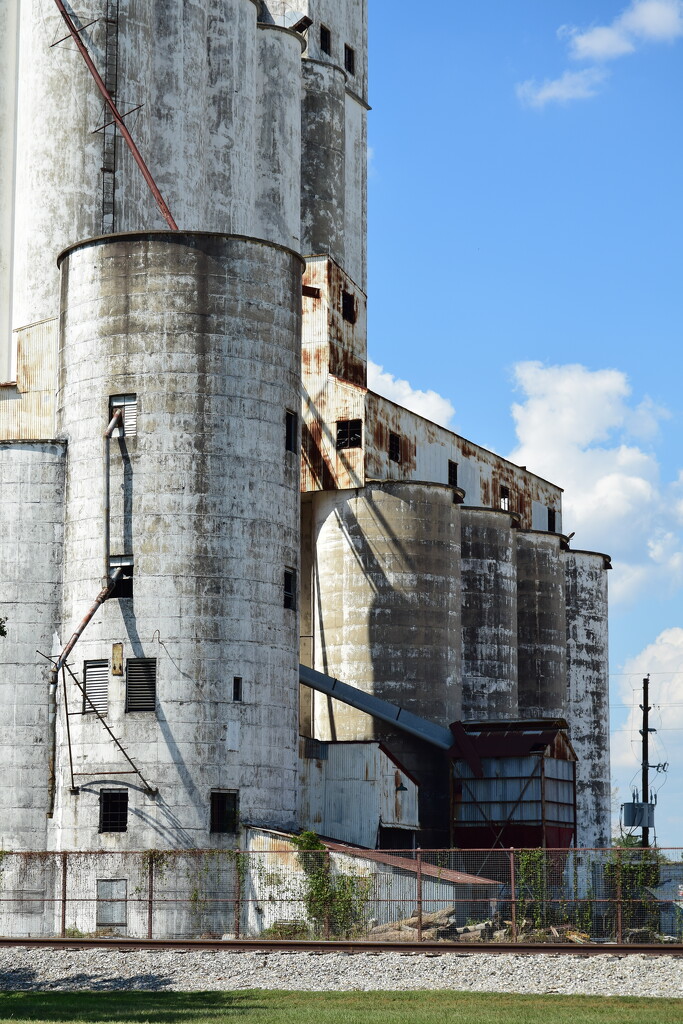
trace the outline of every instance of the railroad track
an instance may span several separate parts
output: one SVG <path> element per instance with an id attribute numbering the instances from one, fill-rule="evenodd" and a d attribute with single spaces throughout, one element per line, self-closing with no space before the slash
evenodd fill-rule
<path id="1" fill-rule="evenodd" d="M 638 954 L 652 956 L 683 956 L 683 943 L 654 945 L 644 944 L 588 943 L 481 943 L 450 942 L 390 943 L 356 940 L 332 940 L 328 941 L 244 939 L 224 940 L 206 939 L 184 940 L 114 938 L 51 938 L 47 937 L 19 938 L 0 937 L 0 946 L 76 949 L 110 948 L 125 952 L 172 949 L 192 951 L 199 950 L 239 952 L 286 953 L 298 952 L 321 955 L 340 952 L 352 955 L 394 952 L 405 955 L 423 954 L 427 956 L 493 954 L 531 955 L 535 954 L 589 956 L 598 955 L 625 956 Z"/>

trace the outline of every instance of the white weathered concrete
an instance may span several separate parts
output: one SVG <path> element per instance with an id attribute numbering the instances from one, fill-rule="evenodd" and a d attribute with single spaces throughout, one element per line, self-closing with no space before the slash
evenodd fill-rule
<path id="1" fill-rule="evenodd" d="M 124 712 L 125 678 L 110 675 L 108 721 L 159 796 L 147 796 L 134 776 L 80 777 L 81 794 L 71 796 L 63 704 L 60 710 L 57 808 L 50 844 L 77 850 L 226 845 L 236 836 L 209 834 L 210 789 L 239 790 L 241 819 L 282 825 L 295 822 L 298 688 L 298 613 L 284 606 L 284 567 L 298 568 L 299 470 L 297 454 L 285 452 L 285 412 L 298 402 L 301 260 L 292 252 L 257 241 L 217 236 L 161 235 L 122 237 L 74 248 L 63 261 L 63 302 L 58 426 L 69 447 L 66 509 L 62 641 L 67 638 L 98 591 L 103 570 L 102 441 L 110 394 L 138 395 L 137 435 L 112 444 L 112 553 L 135 555 L 133 600 L 108 600 L 88 627 L 72 659 L 80 678 L 83 660 L 112 658 L 112 644 L 124 643 L 124 656 L 157 658 L 158 712 Z M 70 718 L 75 772 L 115 773 L 128 768 L 93 714 Z M 98 835 L 98 793 L 107 784 L 130 789 L 129 832 Z M 243 701 L 232 702 L 233 676 L 243 677 Z M 69 698 L 78 708 L 79 690 L 70 683 Z"/>
<path id="2" fill-rule="evenodd" d="M 54 652 L 54 630 L 58 617 L 63 555 L 63 516 L 65 445 L 57 442 L 0 442 L 0 617 L 7 618 L 7 636 L 0 639 L 0 765 L 3 782 L 0 792 L 0 848 L 7 850 L 45 850 L 49 752 L 48 735 L 48 662 L 37 653 L 37 649 L 49 657 Z"/>
<path id="3" fill-rule="evenodd" d="M 14 379 L 11 357 L 11 306 L 12 284 L 11 276 L 14 214 L 16 102 L 19 0 L 0 0 L 0 109 L 0 152 L 2 156 L 2 172 L 0 176 L 0 383 Z"/>

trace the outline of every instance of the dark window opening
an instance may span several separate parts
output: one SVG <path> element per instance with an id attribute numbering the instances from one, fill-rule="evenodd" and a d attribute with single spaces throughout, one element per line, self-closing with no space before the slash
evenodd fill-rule
<path id="1" fill-rule="evenodd" d="M 113 590 L 110 595 L 110 599 L 128 599 L 133 597 L 133 585 L 134 563 L 132 555 L 123 555 L 119 556 L 111 556 L 109 562 L 110 578 L 117 569 L 121 568 L 122 572 L 117 581 Z"/>
<path id="2" fill-rule="evenodd" d="M 389 459 L 396 463 L 401 463 L 401 437 L 396 433 L 390 432 L 389 437 Z"/>
<path id="3" fill-rule="evenodd" d="M 238 792 L 211 791 L 210 820 L 210 833 L 236 833 L 238 822 Z"/>
<path id="4" fill-rule="evenodd" d="M 134 394 L 111 396 L 109 400 L 109 417 L 108 422 L 110 422 L 117 410 L 121 411 L 122 417 L 118 422 L 118 426 L 113 430 L 112 437 L 135 436 L 137 431 L 137 396 Z"/>
<path id="5" fill-rule="evenodd" d="M 286 414 L 285 431 L 286 451 L 295 452 L 298 450 L 298 414 L 287 409 Z"/>
<path id="6" fill-rule="evenodd" d="M 99 832 L 127 832 L 128 804 L 128 792 L 119 790 L 100 790 L 100 807 Z"/>
<path id="7" fill-rule="evenodd" d="M 556 510 L 548 508 L 547 513 L 548 511 L 548 531 L 553 533 L 556 532 Z"/>
<path id="8" fill-rule="evenodd" d="M 97 894 L 96 927 L 125 927 L 127 923 L 127 879 L 97 879 Z"/>
<path id="9" fill-rule="evenodd" d="M 504 511 L 510 511 L 510 492 L 508 487 L 502 486 L 500 488 L 500 509 Z"/>
<path id="10" fill-rule="evenodd" d="M 321 24 L 320 31 L 320 48 L 322 52 L 331 55 L 331 31 L 325 26 Z"/>
<path id="11" fill-rule="evenodd" d="M 243 682 L 242 677 L 235 676 L 233 679 L 233 701 L 238 702 L 242 702 L 243 698 Z"/>
<path id="12" fill-rule="evenodd" d="M 296 570 L 291 568 L 285 568 L 284 573 L 284 608 L 296 610 Z"/>
<path id="13" fill-rule="evenodd" d="M 83 713 L 98 713 L 106 716 L 108 704 L 108 693 L 109 663 L 105 660 L 84 662 L 83 677 Z"/>
<path id="14" fill-rule="evenodd" d="M 337 421 L 337 426 L 336 446 L 337 450 L 356 448 L 362 447 L 362 420 L 358 419 Z"/>
<path id="15" fill-rule="evenodd" d="M 356 321 L 356 311 L 355 300 L 353 294 L 343 289 L 342 294 L 342 314 L 345 321 L 354 324 Z"/>
<path id="16" fill-rule="evenodd" d="M 310 286 L 308 285 L 302 285 L 302 295 L 308 297 L 319 299 L 321 296 L 321 291 L 319 287 Z"/>
<path id="17" fill-rule="evenodd" d="M 353 48 L 345 44 L 344 53 L 344 63 L 346 71 L 351 75 L 355 75 L 355 52 Z"/>
<path id="18" fill-rule="evenodd" d="M 141 711 L 156 711 L 157 660 L 153 658 L 140 658 L 138 659 L 128 659 L 126 663 L 126 699 L 125 708 L 126 712 Z"/>
<path id="19" fill-rule="evenodd" d="M 458 464 L 450 459 L 448 462 L 448 483 L 450 486 L 457 487 L 458 485 Z"/>

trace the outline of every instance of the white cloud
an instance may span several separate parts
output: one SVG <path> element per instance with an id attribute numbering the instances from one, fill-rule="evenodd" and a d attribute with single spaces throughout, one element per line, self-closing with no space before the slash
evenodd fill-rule
<path id="1" fill-rule="evenodd" d="M 600 68 L 589 68 L 579 71 L 566 71 L 561 77 L 551 80 L 547 79 L 539 83 L 535 78 L 516 85 L 516 95 L 523 105 L 539 109 L 550 103 L 566 103 L 573 100 L 590 98 L 596 95 L 599 86 L 607 76 L 607 72 Z"/>
<path id="2" fill-rule="evenodd" d="M 564 103 L 577 99 L 586 99 L 595 96 L 606 77 L 605 69 L 596 65 L 634 53 L 642 44 L 650 42 L 672 42 L 683 35 L 683 0 L 632 0 L 631 4 L 607 25 L 594 25 L 586 29 L 571 25 L 561 25 L 557 36 L 568 41 L 569 55 L 574 60 L 595 62 L 579 72 L 566 71 L 560 77 L 539 83 L 532 79 L 517 85 L 516 90 L 519 101 L 530 107 L 541 108 L 551 101 Z"/>
<path id="3" fill-rule="evenodd" d="M 579 60 L 610 60 L 634 52 L 639 44 L 645 42 L 670 42 L 683 35 L 683 0 L 634 0 L 631 5 L 608 25 L 592 27 L 584 31 L 572 26 L 563 26 L 559 34 L 569 38 L 570 56 Z"/>
<path id="4" fill-rule="evenodd" d="M 662 793 L 655 819 L 660 840 L 664 845 L 680 844 L 680 823 L 676 816 L 683 794 L 673 791 L 680 788 L 680 773 L 675 773 L 675 766 L 683 762 L 683 628 L 675 627 L 663 631 L 637 655 L 624 664 L 619 680 L 618 694 L 622 702 L 630 708 L 625 721 L 611 736 L 611 765 L 620 793 L 620 803 L 630 800 L 632 786 L 640 787 L 641 738 L 639 732 L 642 725 L 642 679 L 650 673 L 649 703 L 651 707 L 649 726 L 658 730 L 651 737 L 649 763 L 654 765 L 669 762 L 674 769 L 669 780 L 664 773 L 650 772 L 650 786 L 657 791 L 667 781 L 667 787 Z"/>
<path id="5" fill-rule="evenodd" d="M 414 389 L 407 380 L 397 379 L 382 367 L 368 359 L 367 369 L 369 389 L 445 427 L 451 427 L 455 409 L 450 401 L 433 390 L 425 391 Z"/>
<path id="6" fill-rule="evenodd" d="M 662 593 L 670 593 L 683 583 L 683 533 L 679 509 L 680 481 L 662 485 L 657 455 L 629 439 L 653 440 L 666 412 L 647 399 L 635 404 L 631 402 L 631 390 L 626 374 L 614 369 L 591 371 L 580 365 L 545 366 L 535 361 L 516 365 L 515 380 L 525 399 L 511 407 L 519 443 L 509 459 L 563 485 L 563 530 L 577 533 L 576 546 L 603 551 L 613 556 L 614 570 L 611 581 L 612 602 L 628 601 L 650 586 Z"/>

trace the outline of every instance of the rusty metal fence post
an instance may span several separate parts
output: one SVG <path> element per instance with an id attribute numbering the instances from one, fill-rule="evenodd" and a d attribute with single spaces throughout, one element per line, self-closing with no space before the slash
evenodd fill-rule
<path id="1" fill-rule="evenodd" d="M 67 901 L 67 886 L 68 854 L 64 850 L 61 855 L 61 929 L 60 933 L 62 938 L 66 937 L 66 923 Z"/>
<path id="2" fill-rule="evenodd" d="M 511 921 L 512 941 L 517 942 L 517 929 L 516 912 L 517 908 L 516 891 L 516 880 L 515 867 L 514 848 L 510 848 L 509 854 L 510 874 L 511 904 Z"/>
<path id="3" fill-rule="evenodd" d="M 242 865 L 240 859 L 242 855 L 237 849 L 234 856 L 235 878 L 234 922 L 234 934 L 236 939 L 240 939 L 241 921 L 242 880 Z"/>
<path id="4" fill-rule="evenodd" d="M 324 929 L 324 936 L 325 940 L 330 940 L 330 914 L 329 895 L 325 904 Z M 328 848 L 325 852 L 326 871 L 325 872 L 329 883 L 330 875 L 330 852 Z"/>
<path id="5" fill-rule="evenodd" d="M 623 911 L 622 888 L 622 872 L 621 849 L 617 847 L 616 858 L 616 937 L 617 943 L 623 943 Z"/>
<path id="6" fill-rule="evenodd" d="M 153 851 L 150 851 L 148 858 L 148 894 L 147 917 L 147 938 L 152 940 L 153 934 L 153 915 L 154 893 L 154 860 Z"/>
<path id="7" fill-rule="evenodd" d="M 417 897 L 417 941 L 422 942 L 423 906 L 422 873 L 422 861 L 421 852 L 419 849 L 416 854 L 417 866 L 416 875 Z"/>

